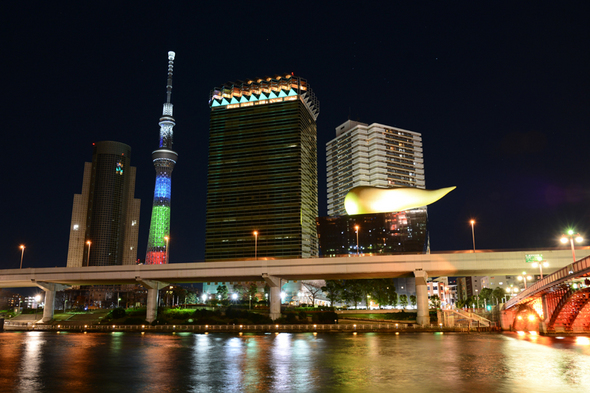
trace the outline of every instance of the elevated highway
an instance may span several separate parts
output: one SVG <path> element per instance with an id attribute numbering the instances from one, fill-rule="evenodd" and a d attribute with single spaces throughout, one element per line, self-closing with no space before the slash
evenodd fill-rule
<path id="1" fill-rule="evenodd" d="M 271 318 L 280 317 L 280 293 L 281 281 L 290 280 L 325 279 L 368 279 L 375 278 L 416 277 L 416 291 L 419 323 L 426 323 L 428 316 L 428 300 L 426 284 L 427 277 L 450 276 L 518 275 L 531 267 L 525 260 L 525 254 L 541 254 L 550 265 L 546 272 L 550 273 L 573 263 L 570 249 L 536 249 L 511 251 L 466 251 L 423 254 L 297 259 L 259 260 L 240 260 L 236 261 L 181 263 L 162 265 L 137 265 L 65 268 L 35 268 L 0 270 L 0 287 L 8 288 L 39 286 L 47 292 L 44 321 L 53 317 L 53 297 L 56 291 L 66 286 L 140 283 L 148 289 L 148 322 L 155 319 L 157 308 L 157 291 L 171 283 L 265 281 L 271 288 Z M 590 246 L 575 250 L 580 259 L 590 255 Z"/>

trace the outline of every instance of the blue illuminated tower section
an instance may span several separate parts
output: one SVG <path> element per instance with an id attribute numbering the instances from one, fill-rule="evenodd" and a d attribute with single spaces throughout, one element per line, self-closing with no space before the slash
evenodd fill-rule
<path id="1" fill-rule="evenodd" d="M 167 251 L 170 232 L 170 211 L 171 189 L 171 174 L 176 163 L 178 154 L 172 150 L 173 138 L 173 129 L 175 122 L 173 115 L 173 106 L 171 102 L 173 68 L 175 52 L 170 51 L 168 56 L 167 100 L 164 104 L 162 116 L 159 121 L 160 129 L 160 138 L 159 149 L 152 152 L 152 157 L 156 172 L 156 180 L 152 212 L 145 264 L 164 264 L 168 263 L 168 255 Z"/>

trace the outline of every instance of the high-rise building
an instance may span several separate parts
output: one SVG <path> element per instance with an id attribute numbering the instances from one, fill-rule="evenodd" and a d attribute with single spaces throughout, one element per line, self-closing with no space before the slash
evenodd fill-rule
<path id="1" fill-rule="evenodd" d="M 328 216 L 345 215 L 344 198 L 351 189 L 358 186 L 372 186 L 384 188 L 403 187 L 425 188 L 424 168 L 421 135 L 415 132 L 375 123 L 370 125 L 349 120 L 336 128 L 336 138 L 327 143 L 327 182 Z"/>
<path id="2" fill-rule="evenodd" d="M 209 261 L 249 258 L 303 258 L 316 256 L 318 252 L 316 222 L 318 209 L 317 190 L 317 133 L 316 120 L 319 113 L 319 104 L 306 80 L 289 74 L 228 83 L 211 92 L 209 103 L 211 109 L 210 127 L 205 259 Z"/>
<path id="3" fill-rule="evenodd" d="M 171 102 L 173 67 L 176 52 L 169 51 L 168 57 L 167 100 L 163 107 L 163 112 L 159 122 L 160 128 L 160 137 L 159 148 L 152 153 L 152 157 L 156 172 L 156 180 L 147 250 L 145 264 L 168 264 L 168 250 L 170 230 L 171 175 L 177 160 L 178 154 L 172 150 L 173 138 L 173 129 L 175 122 L 173 115 L 173 106 Z"/>
<path id="4" fill-rule="evenodd" d="M 126 144 L 110 141 L 93 143 L 93 154 L 92 163 L 85 163 L 82 189 L 82 193 L 74 195 L 67 264 L 67 267 L 123 265 L 136 264 L 140 205 L 140 200 L 134 198 L 136 168 L 130 166 L 131 148 Z"/>

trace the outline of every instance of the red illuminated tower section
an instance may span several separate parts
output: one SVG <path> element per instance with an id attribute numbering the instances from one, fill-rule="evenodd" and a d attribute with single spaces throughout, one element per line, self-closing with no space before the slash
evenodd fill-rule
<path id="1" fill-rule="evenodd" d="M 150 227 L 145 264 L 164 264 L 168 263 L 168 248 L 170 232 L 170 211 L 171 189 L 171 174 L 176 163 L 178 154 L 172 150 L 173 138 L 173 129 L 175 122 L 173 115 L 173 106 L 171 102 L 173 67 L 175 56 L 175 52 L 169 51 L 168 56 L 167 100 L 164 104 L 162 116 L 159 121 L 160 129 L 160 137 L 159 148 L 152 153 L 152 157 L 156 172 L 156 181 Z"/>

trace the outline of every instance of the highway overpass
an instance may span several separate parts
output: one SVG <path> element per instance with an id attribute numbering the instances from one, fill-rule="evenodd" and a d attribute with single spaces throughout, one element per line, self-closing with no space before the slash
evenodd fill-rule
<path id="1" fill-rule="evenodd" d="M 39 286 L 47 292 L 44 320 L 51 319 L 53 313 L 52 300 L 56 290 L 73 285 L 92 285 L 140 283 L 148 289 L 148 322 L 155 319 L 157 308 L 157 291 L 171 283 L 266 281 L 271 288 L 271 318 L 280 316 L 280 295 L 281 280 L 390 278 L 416 276 L 416 285 L 419 323 L 424 323 L 428 315 L 428 302 L 426 283 L 428 276 L 476 276 L 517 275 L 527 270 L 532 273 L 530 264 L 525 261 L 525 254 L 541 254 L 550 266 L 543 271 L 549 273 L 573 263 L 571 249 L 530 249 L 528 250 L 504 251 L 484 250 L 402 255 L 293 259 L 263 260 L 245 260 L 218 262 L 177 263 L 164 265 L 135 265 L 69 268 L 33 268 L 0 270 L 0 287 L 10 288 Z M 590 256 L 590 246 L 576 249 L 576 260 Z"/>

